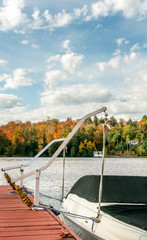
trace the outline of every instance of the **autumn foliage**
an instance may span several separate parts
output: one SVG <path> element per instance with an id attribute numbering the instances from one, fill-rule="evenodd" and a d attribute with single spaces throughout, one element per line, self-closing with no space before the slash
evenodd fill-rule
<path id="1" fill-rule="evenodd" d="M 66 138 L 78 122 L 80 120 L 72 120 L 71 118 L 67 118 L 66 121 L 61 121 L 61 122 L 57 119 L 53 119 L 36 123 L 32 123 L 28 121 L 24 123 L 20 121 L 10 122 L 5 125 L 0 126 L 0 156 L 24 156 L 33 157 L 48 143 L 54 139 L 62 138 Z M 147 117 L 145 114 L 140 121 L 133 121 L 130 119 L 127 121 L 121 118 L 118 122 L 113 116 L 107 121 L 110 127 L 107 131 L 106 144 L 106 154 L 111 155 L 118 154 L 124 154 L 130 152 L 140 156 L 147 156 Z M 67 156 L 74 157 L 92 157 L 94 151 L 101 151 L 103 142 L 103 125 L 104 119 L 100 118 L 94 117 L 94 119 L 89 118 L 85 122 L 74 136 L 67 146 Z M 61 143 L 56 143 L 49 148 L 44 154 L 43 156 L 49 157 L 54 153 L 60 144 Z M 132 142 L 135 143 L 133 146 Z"/>

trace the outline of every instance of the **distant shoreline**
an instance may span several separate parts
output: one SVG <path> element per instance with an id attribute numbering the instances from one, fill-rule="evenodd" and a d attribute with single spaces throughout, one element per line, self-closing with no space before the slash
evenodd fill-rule
<path id="1" fill-rule="evenodd" d="M 141 159 L 147 158 L 147 156 L 143 156 L 127 155 L 108 155 L 104 157 L 107 158 L 143 158 Z M 17 159 L 17 160 L 21 159 L 30 160 L 28 159 L 33 159 L 33 157 L 21 156 L 11 156 L 13 157 L 0 156 L 0 160 L 3 159 L 10 159 L 14 160 Z M 67 156 L 66 159 L 91 159 L 89 158 L 94 159 L 102 159 L 102 157 L 93 157 L 95 156 L 91 157 L 87 156 L 88 157 L 73 157 Z M 45 158 L 47 159 L 52 157 L 39 157 L 41 159 L 45 159 Z M 55 158 L 57 159 L 62 159 L 61 155 L 60 157 Z"/>

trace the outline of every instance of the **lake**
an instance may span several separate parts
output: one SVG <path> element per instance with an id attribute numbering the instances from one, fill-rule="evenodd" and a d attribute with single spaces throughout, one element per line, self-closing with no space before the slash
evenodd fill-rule
<path id="1" fill-rule="evenodd" d="M 101 158 L 66 158 L 65 169 L 65 196 L 72 186 L 78 179 L 84 175 L 95 174 L 100 174 L 101 170 Z M 105 158 L 105 164 L 104 175 L 130 175 L 143 176 L 147 176 L 147 158 Z M 63 164 L 62 162 L 62 158 L 57 158 L 48 169 L 44 170 L 41 174 L 40 181 L 40 192 L 44 193 L 44 194 L 58 198 L 61 198 L 62 188 L 62 168 Z M 20 164 L 29 162 L 32 158 L 0 158 L 0 169 L 6 167 Z M 25 168 L 25 173 L 35 169 L 42 166 L 46 164 L 49 158 L 39 158 L 28 167 Z M 24 185 L 30 189 L 34 190 L 34 175 L 25 179 L 24 180 Z M 53 200 L 49 199 L 46 197 L 40 196 L 40 200 L 41 200 L 46 204 L 52 204 L 55 208 L 59 205 Z M 16 177 L 20 175 L 19 169 L 8 171 L 8 172 L 11 177 L 12 178 Z M 0 185 L 7 184 L 6 180 L 3 175 L 3 171 L 0 171 Z"/>

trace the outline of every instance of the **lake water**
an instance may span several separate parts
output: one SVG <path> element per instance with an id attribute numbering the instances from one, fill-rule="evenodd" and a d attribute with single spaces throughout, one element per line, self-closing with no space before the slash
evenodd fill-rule
<path id="1" fill-rule="evenodd" d="M 101 170 L 101 158 L 66 158 L 65 169 L 65 196 L 72 186 L 78 179 L 84 175 L 93 174 L 100 174 Z M 105 164 L 104 175 L 130 175 L 143 176 L 147 176 L 147 158 L 105 158 Z M 62 168 L 63 164 L 62 162 L 62 158 L 57 158 L 48 169 L 42 171 L 40 179 L 40 192 L 44 193 L 44 194 L 58 198 L 61 198 L 62 188 Z M 6 167 L 10 166 L 17 165 L 29 162 L 32 158 L 0 158 L 0 169 Z M 46 164 L 49 158 L 39 158 L 28 167 L 25 168 L 25 173 L 35 169 L 42 166 Z M 25 179 L 24 180 L 24 185 L 30 189 L 34 190 L 34 175 Z M 54 201 L 41 195 L 40 198 L 45 204 L 52 204 L 55 208 L 59 205 Z M 16 177 L 20 175 L 19 169 L 8 171 L 8 172 L 11 177 L 12 178 Z M 3 171 L 0 171 L 0 185 L 7 184 L 6 180 L 3 175 Z"/>

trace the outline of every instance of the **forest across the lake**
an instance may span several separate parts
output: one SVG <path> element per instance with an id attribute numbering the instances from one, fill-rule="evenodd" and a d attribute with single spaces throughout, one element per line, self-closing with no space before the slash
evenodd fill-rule
<path id="1" fill-rule="evenodd" d="M 20 121 L 12 121 L 4 125 L 0 125 L 0 157 L 5 156 L 9 157 L 16 156 L 20 156 L 33 157 L 44 147 L 51 141 L 54 139 L 62 138 L 66 138 L 78 122 L 81 119 L 73 120 L 70 118 L 68 118 L 64 121 L 60 121 L 57 119 L 51 119 L 48 117 L 46 121 L 42 121 L 37 123 L 32 123 L 28 121 L 24 123 Z M 147 115 L 144 115 L 140 121 L 132 121 L 130 118 L 127 122 L 122 118 L 118 120 L 111 116 L 107 123 L 111 127 L 107 129 L 106 140 L 106 156 L 121 156 L 125 157 L 134 156 L 147 156 Z M 92 157 L 94 151 L 102 151 L 103 143 L 103 128 L 104 118 L 100 118 L 98 119 L 96 115 L 94 118 L 88 118 L 73 137 L 67 146 L 66 156 L 71 157 Z M 52 156 L 55 151 L 59 147 L 60 143 L 55 143 L 41 156 L 48 157 Z"/>

